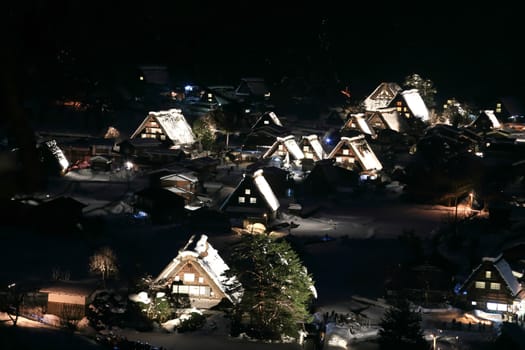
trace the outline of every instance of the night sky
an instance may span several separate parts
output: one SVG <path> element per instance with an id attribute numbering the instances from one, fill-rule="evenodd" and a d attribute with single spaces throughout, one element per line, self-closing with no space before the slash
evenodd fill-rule
<path id="1" fill-rule="evenodd" d="M 425 2 L 417 7 L 401 6 L 398 1 L 385 4 L 362 2 L 358 4 L 340 2 L 335 5 L 288 3 L 278 6 L 271 2 L 207 3 L 195 1 L 129 2 L 56 1 L 34 1 L 17 6 L 8 12 L 8 35 L 13 39 L 17 60 L 37 70 L 56 65 L 56 61 L 98 67 L 117 66 L 121 64 L 166 64 L 182 79 L 193 78 L 214 83 L 243 76 L 259 75 L 271 80 L 277 80 L 284 76 L 332 76 L 342 85 L 367 92 L 381 81 L 402 81 L 408 74 L 417 73 L 434 81 L 440 95 L 465 99 L 483 99 L 514 94 L 520 96 L 525 75 L 520 51 L 524 33 L 519 10 L 511 6 L 498 8 L 480 4 L 476 6 Z"/>

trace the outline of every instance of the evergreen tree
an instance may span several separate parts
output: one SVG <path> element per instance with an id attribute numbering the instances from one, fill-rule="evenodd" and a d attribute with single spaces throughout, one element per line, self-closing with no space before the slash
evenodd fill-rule
<path id="1" fill-rule="evenodd" d="M 277 241 L 270 237 L 263 235 L 244 235 L 239 243 L 233 249 L 231 256 L 229 275 L 236 276 L 243 289 L 242 299 L 234 308 L 234 326 L 238 326 L 250 336 L 260 339 L 279 339 L 285 334 L 296 338 L 301 323 L 306 321 L 309 317 L 308 306 L 315 294 L 313 287 L 313 281 L 297 255 L 292 249 L 287 241 Z"/>
<path id="2" fill-rule="evenodd" d="M 436 106 L 435 97 L 437 91 L 434 86 L 433 82 L 429 79 L 423 79 L 420 75 L 416 74 L 411 74 L 405 78 L 403 86 L 407 89 L 417 89 L 423 100 L 428 108 L 432 108 Z"/>
<path id="3" fill-rule="evenodd" d="M 407 299 L 402 299 L 386 312 L 380 324 L 379 339 L 380 349 L 401 349 L 410 350 L 429 349 L 429 345 L 423 337 L 423 333 L 420 324 L 421 320 L 421 316 L 417 313 L 410 310 L 410 305 Z"/>
<path id="4" fill-rule="evenodd" d="M 202 146 L 203 150 L 211 150 L 215 142 L 216 138 L 215 131 L 214 133 L 215 128 L 214 121 L 210 115 L 205 115 L 195 120 L 193 124 L 193 131 L 197 139 Z"/>

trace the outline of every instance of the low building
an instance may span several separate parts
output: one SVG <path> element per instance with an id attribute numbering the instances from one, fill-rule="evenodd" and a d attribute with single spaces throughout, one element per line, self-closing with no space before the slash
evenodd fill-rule
<path id="1" fill-rule="evenodd" d="M 96 281 L 89 280 L 87 281 L 55 281 L 51 282 L 46 286 L 40 288 L 39 292 L 47 295 L 47 309 L 45 313 L 52 314 L 64 319 L 71 320 L 80 319 L 86 316 L 87 307 L 92 301 L 97 288 Z"/>
<path id="2" fill-rule="evenodd" d="M 514 314 L 520 312 L 524 308 L 522 286 L 514 275 L 510 266 L 501 254 L 496 257 L 484 257 L 481 262 L 471 273 L 460 288 L 459 291 L 465 301 L 475 309 L 479 309 L 483 311 L 507 314 Z"/>
<path id="3" fill-rule="evenodd" d="M 207 309 L 219 304 L 224 298 L 233 303 L 237 303 L 241 295 L 237 292 L 231 292 L 230 288 L 238 287 L 235 277 L 228 277 L 224 274 L 229 268 L 217 251 L 210 243 L 206 235 L 193 235 L 184 247 L 179 251 L 177 256 L 167 265 L 154 281 L 155 286 L 160 289 L 168 288 L 173 294 L 187 296 L 192 307 Z"/>

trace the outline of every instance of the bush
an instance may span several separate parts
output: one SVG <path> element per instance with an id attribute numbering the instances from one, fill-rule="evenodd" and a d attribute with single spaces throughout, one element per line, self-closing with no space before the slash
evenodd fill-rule
<path id="1" fill-rule="evenodd" d="M 177 328 L 180 333 L 191 331 L 194 331 L 203 327 L 205 323 L 206 319 L 206 317 L 205 316 L 201 314 L 196 312 L 192 312 L 189 318 L 181 322 L 180 326 Z"/>

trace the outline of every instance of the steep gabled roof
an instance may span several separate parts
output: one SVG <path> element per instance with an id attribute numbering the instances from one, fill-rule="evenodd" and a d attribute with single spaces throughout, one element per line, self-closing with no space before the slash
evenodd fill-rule
<path id="1" fill-rule="evenodd" d="M 154 119 L 169 139 L 175 144 L 191 144 L 195 143 L 195 137 L 191 128 L 187 122 L 180 109 L 172 109 L 165 111 L 153 112 L 149 112 L 148 116 L 146 117 L 130 138 L 132 139 L 139 135 L 149 120 Z"/>
<path id="2" fill-rule="evenodd" d="M 263 78 L 242 78 L 240 83 L 235 92 L 237 95 L 246 96 L 250 95 L 255 96 L 265 96 L 270 92 Z"/>
<path id="3" fill-rule="evenodd" d="M 365 117 L 365 113 L 356 113 L 354 114 L 350 114 L 350 118 L 346 121 L 342 129 L 347 128 L 351 128 L 351 124 L 355 122 L 357 129 L 359 129 L 362 133 L 367 134 L 373 137 L 377 134 L 375 132 L 374 130 L 368 123 Z"/>
<path id="4" fill-rule="evenodd" d="M 504 281 L 512 295 L 513 296 L 517 296 L 522 289 L 520 284 L 514 275 L 513 275 L 511 267 L 503 257 L 501 254 L 496 257 L 483 257 L 481 263 L 474 269 L 466 280 L 461 288 L 463 289 L 476 275 L 479 270 L 487 263 L 492 264 L 498 272 Z"/>
<path id="5" fill-rule="evenodd" d="M 322 146 L 322 145 L 319 139 L 319 135 L 314 134 L 306 136 L 302 136 L 302 144 L 308 143 L 312 148 L 317 159 L 317 160 L 321 160 L 327 158 L 327 154 Z"/>
<path id="6" fill-rule="evenodd" d="M 252 129 L 265 126 L 264 121 L 267 120 L 273 124 L 273 126 L 282 127 L 284 127 L 283 126 L 280 120 L 276 114 L 272 111 L 273 112 L 266 112 L 261 115 L 257 120 L 252 127 Z"/>
<path id="7" fill-rule="evenodd" d="M 332 150 L 328 156 L 328 158 L 334 158 L 337 153 L 345 143 L 351 149 L 364 170 L 382 170 L 382 165 L 371 148 L 363 135 L 359 135 L 351 138 L 343 136 L 337 145 Z"/>
<path id="8" fill-rule="evenodd" d="M 279 200 L 278 200 L 263 174 L 263 169 L 258 169 L 251 175 L 245 174 L 237 186 L 230 194 L 222 204 L 219 210 L 223 211 L 227 207 L 230 202 L 231 198 L 237 194 L 240 190 L 240 189 L 245 187 L 247 181 L 252 181 L 256 190 L 257 190 L 259 194 L 264 200 L 272 211 L 276 211 L 280 206 Z M 246 187 L 252 187 L 251 185 Z"/>
<path id="9" fill-rule="evenodd" d="M 270 157 L 277 149 L 279 145 L 283 144 L 288 153 L 290 153 L 295 159 L 299 160 L 304 158 L 304 154 L 297 143 L 293 135 L 289 135 L 285 137 L 277 137 L 276 140 L 269 150 L 263 155 L 263 159 L 264 158 Z"/>
<path id="10" fill-rule="evenodd" d="M 383 82 L 364 100 L 365 109 L 368 111 L 374 111 L 378 109 L 387 107 L 402 89 L 397 83 L 391 82 Z"/>
<path id="11" fill-rule="evenodd" d="M 501 128 L 501 124 L 497 118 L 493 110 L 483 110 L 480 114 L 469 126 L 473 126 L 479 123 L 479 121 L 483 119 L 487 119 L 490 123 L 492 129 L 497 129 Z"/>
<path id="12" fill-rule="evenodd" d="M 389 129 L 399 132 L 404 132 L 407 128 L 406 121 L 400 116 L 395 107 L 391 107 L 389 108 L 384 108 L 378 109 L 377 114 L 378 112 L 380 117 Z"/>
<path id="13" fill-rule="evenodd" d="M 190 257 L 206 272 L 209 277 L 231 302 L 237 302 L 240 298 L 240 293 L 235 293 L 231 295 L 227 292 L 228 287 L 237 284 L 236 278 L 227 278 L 224 274 L 229 268 L 213 246 L 209 243 L 207 235 L 192 235 L 184 247 L 180 250 L 178 254 L 164 269 L 153 282 L 158 283 L 168 279 L 179 271 L 182 266 L 185 257 Z"/>
<path id="14" fill-rule="evenodd" d="M 418 89 L 411 89 L 409 90 L 405 90 L 400 93 L 408 107 L 414 116 L 424 121 L 429 121 L 429 111 L 424 101 L 419 93 Z"/>

